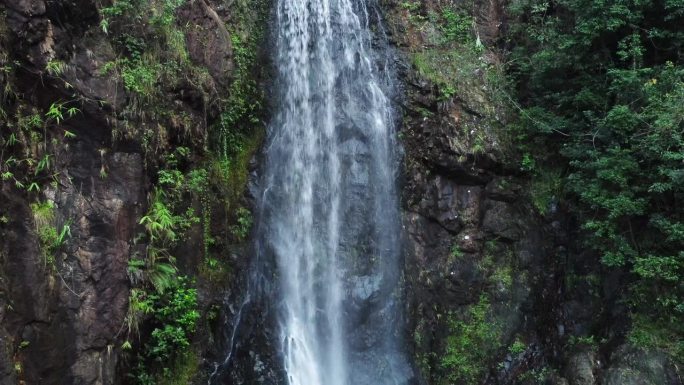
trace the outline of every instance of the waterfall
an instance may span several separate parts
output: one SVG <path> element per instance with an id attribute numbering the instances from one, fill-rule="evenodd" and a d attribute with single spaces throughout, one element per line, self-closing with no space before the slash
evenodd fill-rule
<path id="1" fill-rule="evenodd" d="M 401 302 L 399 293 L 400 267 L 400 230 L 396 181 L 397 159 L 392 109 L 387 95 L 393 89 L 385 57 L 373 50 L 370 27 L 374 8 L 363 0 L 277 0 L 275 63 L 278 73 L 275 114 L 269 126 L 264 173 L 264 193 L 260 201 L 261 223 L 257 241 L 264 253 L 269 253 L 276 262 L 279 284 L 277 302 L 281 353 L 288 385 L 378 385 L 407 383 L 411 371 L 402 350 Z"/>

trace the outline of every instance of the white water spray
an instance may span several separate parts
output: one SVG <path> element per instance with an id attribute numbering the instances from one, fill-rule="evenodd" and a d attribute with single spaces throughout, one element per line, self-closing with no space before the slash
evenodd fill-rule
<path id="1" fill-rule="evenodd" d="M 377 58 L 371 48 L 368 7 L 364 0 L 278 0 L 276 12 L 278 88 L 280 92 L 275 115 L 270 125 L 264 176 L 266 191 L 260 204 L 262 210 L 260 243 L 276 260 L 280 284 L 278 317 L 283 363 L 289 385 L 377 385 L 405 383 L 409 370 L 400 351 L 397 332 L 399 259 L 399 219 L 395 179 L 396 159 L 391 107 L 384 90 L 391 89 L 390 76 L 381 76 Z"/>

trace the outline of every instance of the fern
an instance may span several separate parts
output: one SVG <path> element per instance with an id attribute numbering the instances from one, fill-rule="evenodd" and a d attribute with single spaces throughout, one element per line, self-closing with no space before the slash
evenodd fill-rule
<path id="1" fill-rule="evenodd" d="M 167 263 L 157 262 L 150 266 L 148 270 L 148 278 L 151 283 L 157 291 L 157 292 L 161 293 L 165 292 L 168 288 L 172 286 L 176 279 L 177 268 L 171 263 Z"/>
<path id="2" fill-rule="evenodd" d="M 159 191 L 157 191 L 151 207 L 147 215 L 143 216 L 139 223 L 145 226 L 145 227 L 152 243 L 157 241 L 166 242 L 174 242 L 177 237 L 175 231 L 177 219 L 172 213 L 162 200 L 163 194 Z"/>

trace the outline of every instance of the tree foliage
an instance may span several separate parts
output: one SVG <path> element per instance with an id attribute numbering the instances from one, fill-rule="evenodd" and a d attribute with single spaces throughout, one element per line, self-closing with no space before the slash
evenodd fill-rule
<path id="1" fill-rule="evenodd" d="M 588 245 L 598 251 L 605 266 L 631 271 L 634 282 L 630 287 L 633 310 L 676 326 L 681 323 L 684 312 L 684 288 L 681 283 L 684 270 L 684 71 L 682 65 L 684 37 L 684 0 L 517 0 L 512 5 L 510 71 L 514 75 L 518 99 L 521 103 L 520 131 L 530 153 L 535 155 L 537 164 L 550 164 L 562 169 L 565 189 L 574 203 L 588 238 Z"/>

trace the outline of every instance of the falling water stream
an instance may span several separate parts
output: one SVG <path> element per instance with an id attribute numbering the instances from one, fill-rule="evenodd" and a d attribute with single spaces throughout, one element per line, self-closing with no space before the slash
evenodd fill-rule
<path id="1" fill-rule="evenodd" d="M 263 192 L 258 202 L 260 216 L 256 243 L 261 257 L 275 260 L 278 287 L 274 298 L 279 337 L 278 345 L 287 383 L 291 385 L 373 385 L 406 384 L 411 375 L 403 350 L 400 284 L 400 230 L 396 182 L 397 160 L 393 115 L 389 98 L 393 88 L 388 55 L 384 54 L 385 41 L 375 9 L 367 0 L 277 0 L 275 15 L 275 64 L 277 72 L 275 113 L 269 126 L 263 174 Z"/>

